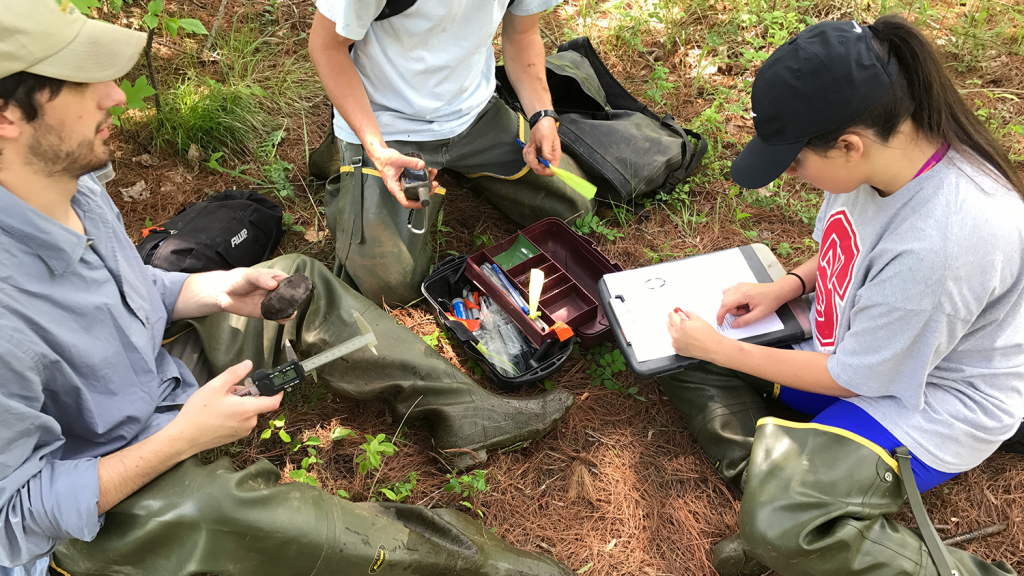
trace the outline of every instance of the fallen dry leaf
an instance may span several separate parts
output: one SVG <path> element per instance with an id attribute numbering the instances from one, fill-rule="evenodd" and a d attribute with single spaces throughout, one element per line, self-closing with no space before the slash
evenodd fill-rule
<path id="1" fill-rule="evenodd" d="M 119 189 L 125 201 L 139 200 L 148 198 L 150 194 L 145 181 L 141 180 L 129 187 Z"/>
<path id="2" fill-rule="evenodd" d="M 188 163 L 195 168 L 198 168 L 199 164 L 204 158 L 204 154 L 195 144 L 191 144 L 187 154 Z"/>
<path id="3" fill-rule="evenodd" d="M 327 235 L 327 230 L 317 230 L 310 228 L 306 230 L 304 237 L 307 241 L 312 242 L 316 242 L 324 239 Z"/>
<path id="4" fill-rule="evenodd" d="M 156 166 L 159 162 L 159 160 L 151 155 L 147 154 L 143 154 L 132 159 L 134 163 L 142 164 L 143 166 L 150 167 Z"/>

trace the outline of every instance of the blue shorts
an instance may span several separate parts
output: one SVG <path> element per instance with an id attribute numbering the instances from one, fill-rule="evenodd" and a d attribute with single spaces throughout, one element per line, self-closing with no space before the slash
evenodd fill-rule
<path id="1" fill-rule="evenodd" d="M 859 406 L 839 398 L 807 392 L 781 386 L 778 399 L 789 407 L 802 413 L 814 416 L 812 422 L 846 430 L 864 438 L 890 452 L 905 444 L 898 439 L 879 422 Z M 912 454 L 911 467 L 920 491 L 925 492 L 960 474 L 939 471 L 929 466 Z"/>

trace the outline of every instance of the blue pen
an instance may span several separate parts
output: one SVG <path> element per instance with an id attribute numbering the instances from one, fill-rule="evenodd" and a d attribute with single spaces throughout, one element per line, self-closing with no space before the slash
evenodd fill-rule
<path id="1" fill-rule="evenodd" d="M 522 298 L 519 293 L 512 285 L 504 274 L 500 267 L 495 264 L 489 264 L 492 270 L 498 278 L 503 286 L 515 303 L 525 314 L 529 315 L 529 309 L 526 303 Z"/>
<path id="2" fill-rule="evenodd" d="M 548 168 L 552 168 L 550 162 L 538 154 L 537 159 L 541 164 Z M 525 149 L 526 144 L 522 140 L 517 137 L 516 142 L 521 148 Z"/>

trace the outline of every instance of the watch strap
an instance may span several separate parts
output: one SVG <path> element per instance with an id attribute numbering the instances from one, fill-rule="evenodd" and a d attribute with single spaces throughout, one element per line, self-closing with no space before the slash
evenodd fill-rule
<path id="1" fill-rule="evenodd" d="M 558 116 L 554 110 L 546 109 L 548 110 L 540 110 L 535 113 L 530 117 L 528 122 L 531 129 L 542 119 L 545 117 L 550 117 L 554 119 L 557 124 Z"/>

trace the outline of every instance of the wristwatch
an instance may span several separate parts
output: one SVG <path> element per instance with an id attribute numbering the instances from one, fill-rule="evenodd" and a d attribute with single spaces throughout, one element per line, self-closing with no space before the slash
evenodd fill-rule
<path id="1" fill-rule="evenodd" d="M 529 119 L 529 125 L 531 129 L 542 119 L 545 117 L 550 117 L 554 119 L 557 124 L 558 120 L 558 115 L 554 112 L 556 111 L 548 109 L 550 110 L 540 110 L 533 114 Z"/>

